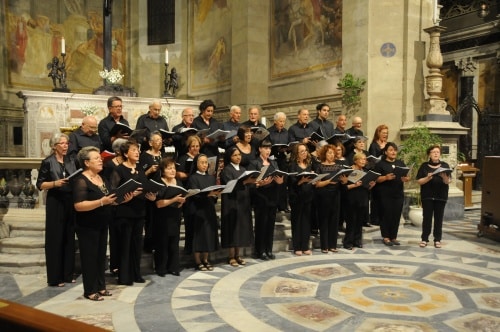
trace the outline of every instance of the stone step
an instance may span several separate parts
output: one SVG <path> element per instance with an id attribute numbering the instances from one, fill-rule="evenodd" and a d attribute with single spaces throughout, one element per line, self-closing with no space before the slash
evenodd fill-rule
<path id="1" fill-rule="evenodd" d="M 45 261 L 45 254 L 22 254 L 0 253 L 0 273 L 11 273 L 28 275 L 31 274 L 43 274 L 46 272 Z"/>
<path id="2" fill-rule="evenodd" d="M 7 236 L 11 238 L 24 237 L 40 237 L 44 238 L 45 234 L 45 223 L 35 222 L 18 222 L 14 223 L 9 223 L 9 236 Z"/>
<path id="3" fill-rule="evenodd" d="M 45 242 L 44 237 L 18 237 L 14 238 L 5 238 L 0 240 L 0 253 L 17 254 L 44 254 L 44 248 Z"/>

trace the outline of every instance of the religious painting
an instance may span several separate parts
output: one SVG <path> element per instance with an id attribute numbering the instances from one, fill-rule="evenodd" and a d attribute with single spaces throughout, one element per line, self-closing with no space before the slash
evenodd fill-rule
<path id="1" fill-rule="evenodd" d="M 6 0 L 6 10 L 5 28 L 8 53 L 9 75 L 9 85 L 17 87 L 23 87 L 39 90 L 51 90 L 54 86 L 52 80 L 49 76 L 51 64 L 54 58 L 58 58 L 60 65 L 64 61 L 61 52 L 65 51 L 64 63 L 68 88 L 75 92 L 89 93 L 103 84 L 98 72 L 103 69 L 103 0 L 46 0 L 42 1 L 26 0 Z M 126 73 L 126 16 L 126 1 L 115 3 L 112 7 L 112 67 Z"/>
<path id="2" fill-rule="evenodd" d="M 342 47 L 342 0 L 273 0 L 271 11 L 270 65 L 271 79 L 278 79 L 341 65 Z"/>
<path id="3" fill-rule="evenodd" d="M 233 0 L 196 0 L 191 2 L 191 14 L 190 52 L 190 92 L 194 92 L 198 91 L 209 92 L 214 91 L 223 87 L 229 87 L 231 78 L 231 48 L 229 44 L 231 41 L 231 26 L 232 18 L 231 7 Z"/>

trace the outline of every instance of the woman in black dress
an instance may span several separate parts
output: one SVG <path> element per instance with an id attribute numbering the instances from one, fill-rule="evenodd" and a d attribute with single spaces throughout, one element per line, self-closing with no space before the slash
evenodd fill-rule
<path id="1" fill-rule="evenodd" d="M 319 222 L 320 240 L 321 249 L 323 253 L 333 252 L 337 252 L 338 223 L 340 208 L 340 191 L 341 189 L 340 182 L 334 182 L 330 179 L 317 181 L 315 187 L 317 202 L 316 206 L 318 207 L 317 212 Z M 335 145 L 326 145 L 317 151 L 321 163 L 317 166 L 316 173 L 321 174 L 327 173 L 334 175 L 345 167 L 335 162 Z M 347 177 L 342 175 L 342 182 L 347 183 Z"/>
<path id="2" fill-rule="evenodd" d="M 140 154 L 139 162 L 139 166 L 144 172 L 147 177 L 156 181 L 160 180 L 159 164 L 164 155 L 162 147 L 162 136 L 159 131 L 155 131 L 150 134 L 149 141 L 149 148 Z M 153 236 L 152 232 L 153 216 L 153 211 L 155 208 L 155 202 L 150 201 L 146 201 L 146 212 L 144 230 L 144 252 L 152 252 L 153 246 Z"/>
<path id="3" fill-rule="evenodd" d="M 113 207 L 113 214 L 108 226 L 109 232 L 109 252 L 110 257 L 109 262 L 109 269 L 111 273 L 115 276 L 117 276 L 119 268 L 120 255 L 118 251 L 118 246 L 117 231 L 116 226 L 114 220 L 115 214 L 115 210 Z M 118 138 L 113 141 L 112 146 L 113 152 L 116 154 L 113 158 L 104 163 L 103 168 L 101 175 L 110 181 L 111 175 L 116 167 L 121 164 L 124 160 L 121 154 L 121 145 L 126 143 L 128 141 L 123 138 Z"/>
<path id="4" fill-rule="evenodd" d="M 298 176 L 294 175 L 289 177 L 288 187 L 289 189 L 289 197 L 291 209 L 292 243 L 295 255 L 301 256 L 302 254 L 309 255 L 313 254 L 309 246 L 311 230 L 310 224 L 311 222 L 311 206 L 313 195 L 313 185 L 309 184 L 311 179 L 306 176 Z M 312 172 L 312 158 L 309 152 L 306 144 L 300 143 L 293 147 L 292 154 L 290 158 L 289 172 L 293 173 Z"/>
<path id="5" fill-rule="evenodd" d="M 154 210 L 152 228 L 153 232 L 154 255 L 155 271 L 161 278 L 167 273 L 177 276 L 180 276 L 179 248 L 181 217 L 181 209 L 186 199 L 180 194 L 173 196 L 169 196 L 165 187 L 157 194 L 156 207 Z M 160 181 L 166 186 L 182 186 L 181 181 L 175 178 L 176 172 L 176 167 L 175 160 L 171 158 L 165 158 L 160 161 L 159 168 L 162 175 Z"/>
<path id="6" fill-rule="evenodd" d="M 380 124 L 376 129 L 371 143 L 368 150 L 369 152 L 368 156 L 370 155 L 377 158 L 382 156 L 383 154 L 382 150 L 384 149 L 388 141 L 388 126 L 384 124 Z M 370 223 L 373 225 L 379 225 L 379 220 L 381 220 L 381 209 L 382 209 L 380 201 L 379 187 L 376 185 L 370 193 Z"/>
<path id="7" fill-rule="evenodd" d="M 95 147 L 84 147 L 79 152 L 77 156 L 79 163 L 84 170 L 75 180 L 73 189 L 74 207 L 76 211 L 76 233 L 78 237 L 81 262 L 83 285 L 85 298 L 95 301 L 102 301 L 104 296 L 111 296 L 111 293 L 106 290 L 105 277 L 108 221 L 112 219 L 113 213 L 112 205 L 116 199 L 116 194 L 109 194 L 110 183 L 106 178 L 99 175 L 103 167 L 99 149 Z M 131 193 L 126 199 L 132 199 Z"/>
<path id="8" fill-rule="evenodd" d="M 45 249 L 47 277 L 47 282 L 49 286 L 54 286 L 63 287 L 65 282 L 74 283 L 75 232 L 73 200 L 72 197 L 72 189 L 67 178 L 71 174 L 76 171 L 75 161 L 67 155 L 69 140 L 67 135 L 60 133 L 56 133 L 51 139 L 52 154 L 43 160 L 41 164 L 36 185 L 39 190 L 47 190 L 46 206 Z"/>
<path id="9" fill-rule="evenodd" d="M 253 135 L 251 128 L 247 126 L 242 126 L 238 128 L 237 133 L 238 141 L 235 145 L 239 151 L 241 156 L 241 166 L 247 168 L 251 161 L 257 159 L 256 149 L 252 143 L 252 139 Z"/>
<path id="10" fill-rule="evenodd" d="M 217 197 L 220 193 L 220 190 L 206 193 L 199 193 L 189 198 L 189 209 L 193 224 L 193 248 L 195 263 L 195 269 L 201 271 L 212 271 L 213 267 L 208 260 L 209 253 L 217 250 L 219 246 L 218 235 L 218 226 L 215 205 Z M 201 190 L 216 184 L 216 177 L 208 174 L 208 157 L 204 154 L 198 154 L 193 161 L 193 171 L 189 177 L 188 182 L 188 188 Z"/>
<path id="11" fill-rule="evenodd" d="M 274 229 L 277 210 L 278 198 L 278 186 L 283 183 L 283 176 L 268 176 L 256 182 L 251 189 L 251 198 L 254 211 L 255 225 L 254 231 L 255 235 L 254 257 L 262 260 L 275 259 L 273 252 Z M 279 170 L 276 161 L 270 158 L 272 142 L 264 140 L 260 143 L 259 150 L 259 156 L 249 164 L 249 170 L 261 171 L 264 166 L 267 166 L 266 174 L 272 174 L 275 170 Z"/>
<path id="12" fill-rule="evenodd" d="M 428 242 L 432 227 L 432 219 L 434 215 L 434 228 L 433 230 L 434 246 L 441 249 L 442 227 L 443 219 L 444 215 L 444 211 L 448 197 L 449 184 L 451 180 L 451 171 L 445 171 L 434 174 L 432 173 L 441 168 L 446 169 L 450 168 L 448 164 L 440 160 L 441 148 L 438 144 L 428 148 L 427 153 L 429 157 L 429 161 L 422 164 L 419 169 L 416 177 L 421 189 L 420 193 L 421 197 L 423 212 L 423 217 L 421 241 L 419 247 L 426 247 Z"/>
<path id="13" fill-rule="evenodd" d="M 120 259 L 118 275 L 118 284 L 131 285 L 134 283 L 145 283 L 140 271 L 140 264 L 143 246 L 142 237 L 145 214 L 145 199 L 152 200 L 156 199 L 155 193 L 147 193 L 143 194 L 141 189 L 133 192 L 134 197 L 129 201 L 116 207 L 116 213 L 114 222 L 116 226 L 118 241 L 118 251 L 120 255 Z M 133 179 L 138 182 L 145 183 L 148 179 L 142 170 L 137 165 L 140 151 L 138 144 L 133 141 L 129 141 L 121 146 L 121 153 L 124 159 L 122 163 L 115 168 L 111 177 L 111 184 L 113 189 L 117 188 L 128 180 Z"/>
<path id="14" fill-rule="evenodd" d="M 242 181 L 238 181 L 235 187 L 231 193 L 225 193 L 221 195 L 222 202 L 221 205 L 221 247 L 229 249 L 229 257 L 228 261 L 231 266 L 245 265 L 246 263 L 240 255 L 240 247 L 250 247 L 253 239 L 253 229 L 251 212 L 250 193 L 247 184 L 254 183 L 256 179 L 248 178 Z M 225 156 L 225 166 L 220 175 L 221 184 L 227 184 L 229 181 L 238 179 L 246 170 L 240 163 L 242 159 L 241 153 L 235 145 L 226 149 Z"/>
<path id="15" fill-rule="evenodd" d="M 361 179 L 355 183 L 350 183 L 346 185 L 347 192 L 346 219 L 347 217 L 345 236 L 343 242 L 344 249 L 352 250 L 354 247 L 363 248 L 362 237 L 362 228 L 369 215 L 369 191 L 375 186 L 376 182 L 374 181 L 370 182 L 368 187 L 363 186 Z M 355 170 L 366 171 L 365 167 L 367 163 L 367 159 L 365 154 L 361 152 L 354 155 L 352 168 Z"/>
<path id="16" fill-rule="evenodd" d="M 388 246 L 401 245 L 397 238 L 398 232 L 403 205 L 404 197 L 404 190 L 403 183 L 409 181 L 409 176 L 402 177 L 393 173 L 396 166 L 407 167 L 402 160 L 397 159 L 398 148 L 396 144 L 392 142 L 388 142 L 383 150 L 382 160 L 375 165 L 374 171 L 381 174 L 377 180 L 377 184 L 380 201 L 381 212 L 380 228 L 383 239 L 383 243 Z"/>
<path id="17" fill-rule="evenodd" d="M 184 188 L 187 188 L 188 182 L 188 177 L 192 169 L 194 159 L 200 152 L 201 143 L 201 139 L 196 135 L 190 135 L 186 140 L 188 152 L 178 158 L 178 163 L 176 177 L 181 180 Z M 183 216 L 185 232 L 184 250 L 184 254 L 189 255 L 192 253 L 193 229 L 193 223 L 191 219 L 190 213 L 189 204 L 183 204 Z"/>

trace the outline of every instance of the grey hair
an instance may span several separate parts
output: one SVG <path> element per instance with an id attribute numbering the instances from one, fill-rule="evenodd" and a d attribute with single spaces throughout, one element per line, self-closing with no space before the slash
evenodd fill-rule
<path id="1" fill-rule="evenodd" d="M 277 120 L 283 117 L 286 121 L 286 114 L 283 112 L 277 112 L 276 114 L 275 112 L 274 119 L 275 120 Z"/>
<path id="2" fill-rule="evenodd" d="M 114 140 L 112 144 L 112 149 L 114 153 L 120 154 L 120 149 L 121 145 L 127 142 L 127 139 L 122 138 L 118 138 Z"/>
<path id="3" fill-rule="evenodd" d="M 57 143 L 59 143 L 61 138 L 66 138 L 69 144 L 69 139 L 68 135 L 67 135 L 63 133 L 55 133 L 53 137 L 50 140 L 50 147 L 54 150 Z"/>
<path id="4" fill-rule="evenodd" d="M 77 157 L 78 164 L 83 168 L 86 168 L 85 165 L 84 161 L 90 159 L 89 156 L 90 152 L 95 152 L 100 153 L 100 149 L 94 146 L 86 146 L 88 147 L 84 147 L 78 152 Z"/>

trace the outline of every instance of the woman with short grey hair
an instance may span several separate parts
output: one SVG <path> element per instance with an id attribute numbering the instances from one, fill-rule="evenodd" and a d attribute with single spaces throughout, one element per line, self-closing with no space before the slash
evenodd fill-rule
<path id="1" fill-rule="evenodd" d="M 47 278 L 48 285 L 61 287 L 65 285 L 65 282 L 74 283 L 74 267 L 75 245 L 74 212 L 72 201 L 72 189 L 69 183 L 68 176 L 76 171 L 76 165 L 74 159 L 67 155 L 69 143 L 69 139 L 67 135 L 62 133 L 56 133 L 50 140 L 52 151 L 50 155 L 41 162 L 39 173 L 36 185 L 39 190 L 47 190 L 46 207 L 45 247 Z"/>

